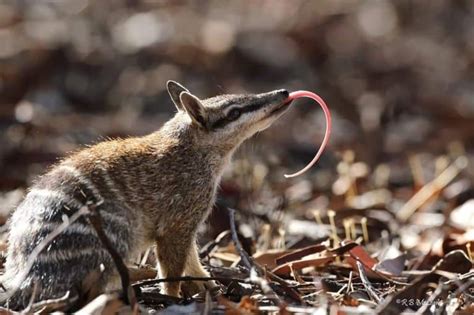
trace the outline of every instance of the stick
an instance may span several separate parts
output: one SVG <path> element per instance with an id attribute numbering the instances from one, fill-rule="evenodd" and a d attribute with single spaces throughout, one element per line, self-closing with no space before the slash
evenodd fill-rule
<path id="1" fill-rule="evenodd" d="M 238 237 L 235 221 L 235 209 L 229 208 L 228 207 L 229 213 L 230 226 L 231 230 L 232 238 L 234 242 L 236 249 L 238 252 L 244 264 L 249 270 L 252 268 L 251 259 L 247 252 L 244 250 L 242 246 Z"/>
<path id="2" fill-rule="evenodd" d="M 102 226 L 102 219 L 100 213 L 95 205 L 90 205 L 91 213 L 88 218 L 90 223 L 95 230 L 102 244 L 110 254 L 113 260 L 121 279 L 122 289 L 124 293 L 124 297 L 126 302 L 130 304 L 133 310 L 136 304 L 136 298 L 131 286 L 130 285 L 130 279 L 128 269 L 122 259 L 120 255 L 116 250 L 105 233 Z"/>
<path id="3" fill-rule="evenodd" d="M 39 313 L 42 313 L 47 310 L 51 310 L 61 308 L 67 305 L 71 302 L 70 297 L 70 291 L 67 291 L 65 295 L 59 298 L 40 301 L 32 305 L 30 311 L 25 310 L 21 313 L 28 313 L 31 311 Z M 74 296 L 74 299 L 77 299 L 77 296 Z"/>
<path id="4" fill-rule="evenodd" d="M 286 281 L 268 270 L 266 270 L 253 260 L 243 248 L 239 240 L 238 240 L 235 222 L 235 209 L 228 208 L 229 212 L 230 221 L 232 236 L 234 242 L 236 247 L 243 260 L 245 265 L 250 269 L 254 267 L 256 271 L 260 276 L 265 275 L 271 280 L 277 282 L 290 297 L 299 302 L 305 303 L 301 297 L 296 290 L 290 287 Z"/>
<path id="5" fill-rule="evenodd" d="M 229 239 L 230 241 L 231 233 L 229 230 L 225 230 L 227 231 L 222 232 L 213 240 L 209 242 L 204 246 L 201 249 L 199 253 L 200 258 L 202 259 L 206 257 L 212 252 L 214 248 L 218 246 L 224 242 L 228 242 Z"/>
<path id="6" fill-rule="evenodd" d="M 184 276 L 180 277 L 174 277 L 155 279 L 149 279 L 137 282 L 137 283 L 132 284 L 133 287 L 138 287 L 146 285 L 151 285 L 166 282 L 182 282 L 199 281 L 203 281 L 205 282 L 213 280 L 220 281 L 220 282 L 225 281 L 234 281 L 242 283 L 251 284 L 252 282 L 246 279 L 221 277 L 197 277 L 187 276 Z"/>
<path id="7" fill-rule="evenodd" d="M 27 306 L 22 312 L 26 314 L 31 312 L 32 307 L 34 303 L 34 299 L 35 299 L 38 287 L 38 285 L 37 281 L 34 281 L 33 286 L 32 294 L 31 295 L 30 300 Z"/>
<path id="8" fill-rule="evenodd" d="M 365 288 L 373 300 L 374 300 L 378 303 L 381 303 L 382 300 L 381 299 L 375 292 L 365 273 L 364 268 L 361 262 L 357 260 L 358 261 L 356 261 L 359 273 L 359 275 Z"/>

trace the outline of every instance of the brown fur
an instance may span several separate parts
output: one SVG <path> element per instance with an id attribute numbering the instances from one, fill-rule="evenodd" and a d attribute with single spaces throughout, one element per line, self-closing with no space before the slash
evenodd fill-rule
<path id="1" fill-rule="evenodd" d="M 282 90 L 258 95 L 225 95 L 201 101 L 177 83 L 171 81 L 167 84 L 170 95 L 179 112 L 159 130 L 145 137 L 106 141 L 81 151 L 67 158 L 40 179 L 33 188 L 42 190 L 45 198 L 28 196 L 13 216 L 12 222 L 27 221 L 33 228 L 26 228 L 24 233 L 19 233 L 12 227 L 9 240 L 10 244 L 6 266 L 7 279 L 13 279 L 27 260 L 31 245 L 47 224 L 56 223 L 63 210 L 57 209 L 66 201 L 54 199 L 59 195 L 47 193 L 53 192 L 82 203 L 90 201 L 101 202 L 101 212 L 116 217 L 118 221 L 106 223 L 105 232 L 110 236 L 114 236 L 120 253 L 127 260 L 152 245 L 156 245 L 161 277 L 177 277 L 185 274 L 191 276 L 208 276 L 207 272 L 200 263 L 196 243 L 196 232 L 198 227 L 207 217 L 213 205 L 220 177 L 233 152 L 244 140 L 267 127 L 283 113 L 288 92 Z M 41 285 L 49 290 L 39 294 L 43 298 L 55 297 L 54 288 L 48 288 L 50 282 L 43 283 L 43 270 L 52 270 L 59 258 L 61 263 L 68 265 L 68 260 L 59 254 L 72 248 L 61 248 L 57 246 L 42 253 L 46 262 L 29 275 L 30 282 L 23 284 L 25 288 L 34 281 L 39 281 Z M 95 249 L 98 254 L 92 268 L 76 260 L 81 272 L 76 276 L 95 274 L 89 279 L 97 279 L 97 266 L 104 264 L 106 271 L 99 280 L 111 284 L 114 273 L 111 260 L 98 241 L 90 240 L 83 250 Z M 76 274 L 67 272 L 48 275 L 57 278 L 52 282 L 79 283 L 85 279 L 68 279 Z M 165 283 L 165 292 L 170 295 L 179 296 L 180 282 Z M 77 253 L 81 255 L 80 243 L 73 236 L 64 234 L 62 242 L 78 248 Z M 37 215 L 33 200 L 39 200 L 47 209 L 43 217 Z M 228 114 L 236 108 L 243 113 L 237 117 Z M 86 236 L 95 237 L 92 232 L 80 232 Z M 215 286 L 212 281 L 207 286 Z M 21 301 L 25 301 L 25 292 Z"/>

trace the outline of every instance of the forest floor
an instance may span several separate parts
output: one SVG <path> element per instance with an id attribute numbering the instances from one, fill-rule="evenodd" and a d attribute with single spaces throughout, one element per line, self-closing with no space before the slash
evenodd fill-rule
<path id="1" fill-rule="evenodd" d="M 210 279 L 156 279 L 156 261 L 152 249 L 128 264 L 130 280 L 121 272 L 129 295 L 104 295 L 82 309 L 87 314 L 125 313 L 202 314 L 398 314 L 409 311 L 419 314 L 474 314 L 474 105 L 473 88 L 474 58 L 472 5 L 467 1 L 204 1 L 74 1 L 8 1 L 0 4 L 0 226 L 1 274 L 7 245 L 8 217 L 36 179 L 59 159 L 80 148 L 108 138 L 140 136 L 154 131 L 170 118 L 175 109 L 166 91 L 166 80 L 178 80 L 201 98 L 227 93 L 259 93 L 280 88 L 315 91 L 327 101 L 334 117 L 331 141 L 321 160 L 305 175 L 287 180 L 282 174 L 298 170 L 314 156 L 325 129 L 320 108 L 298 101 L 274 126 L 245 143 L 223 176 L 214 210 L 199 232 L 200 257 L 221 290 L 197 293 L 191 282 Z M 183 299 L 162 295 L 160 282 L 183 280 Z M 67 296 L 62 300 L 33 303 L 29 311 L 50 312 L 67 302 Z"/>

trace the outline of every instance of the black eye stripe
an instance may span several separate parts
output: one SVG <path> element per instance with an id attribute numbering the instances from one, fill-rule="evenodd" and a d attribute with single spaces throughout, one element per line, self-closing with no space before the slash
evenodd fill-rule
<path id="1" fill-rule="evenodd" d="M 213 129 L 218 129 L 223 127 L 229 123 L 230 122 L 226 119 L 228 118 L 222 118 L 218 120 L 213 123 L 211 127 Z"/>
<path id="2" fill-rule="evenodd" d="M 249 105 L 242 107 L 239 108 L 239 109 L 241 113 L 242 114 L 259 110 L 260 109 L 268 104 L 268 102 L 264 100 L 259 100 Z M 224 117 L 214 122 L 211 126 L 212 129 L 218 129 L 223 127 L 232 122 L 226 117 Z"/>

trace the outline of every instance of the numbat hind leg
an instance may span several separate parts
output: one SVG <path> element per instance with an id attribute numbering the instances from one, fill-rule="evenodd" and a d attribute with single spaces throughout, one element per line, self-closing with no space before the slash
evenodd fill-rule
<path id="1" fill-rule="evenodd" d="M 199 258 L 198 249 L 195 241 L 193 241 L 188 255 L 185 267 L 185 275 L 192 277 L 210 277 L 209 273 L 206 271 L 200 262 Z M 194 281 L 193 283 L 198 287 L 200 291 L 204 291 L 206 288 L 212 290 L 218 287 L 218 286 L 214 281 L 210 280 L 211 281 Z"/>
<path id="2" fill-rule="evenodd" d="M 159 262 L 159 273 L 158 275 L 160 279 L 181 277 L 183 274 L 187 257 L 191 244 L 190 240 L 184 236 L 180 235 L 175 235 L 173 236 L 168 236 L 165 238 L 161 238 L 157 240 L 157 255 Z M 163 282 L 164 293 L 171 296 L 179 297 L 180 285 L 180 281 Z"/>

